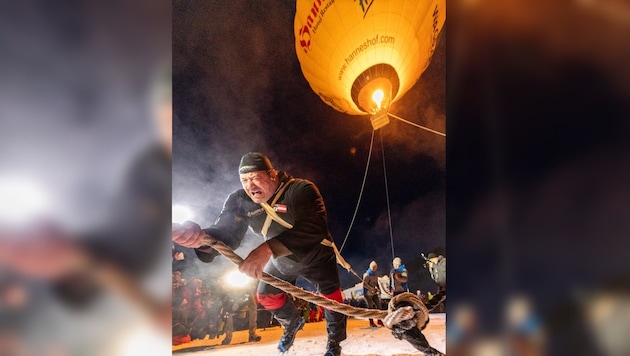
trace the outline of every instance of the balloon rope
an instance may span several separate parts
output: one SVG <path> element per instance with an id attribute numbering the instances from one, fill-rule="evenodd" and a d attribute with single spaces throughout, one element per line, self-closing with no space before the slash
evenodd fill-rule
<path id="1" fill-rule="evenodd" d="M 286 281 L 267 273 L 263 272 L 261 277 L 262 281 L 296 297 L 339 313 L 361 319 L 377 319 L 382 320 L 384 325 L 391 330 L 394 338 L 407 340 L 411 345 L 428 356 L 443 356 L 444 354 L 430 346 L 426 338 L 421 332 L 429 322 L 429 311 L 419 298 L 415 294 L 407 292 L 394 296 L 390 301 L 386 310 L 358 308 L 332 300 L 320 295 L 299 288 Z M 204 245 L 209 246 L 237 265 L 242 263 L 243 259 L 224 243 L 206 235 L 202 240 Z"/>
<path id="2" fill-rule="evenodd" d="M 261 281 L 262 281 L 296 297 L 343 314 L 363 319 L 377 319 L 385 321 L 390 313 L 388 311 L 376 309 L 358 308 L 327 298 L 313 292 L 307 291 L 268 273 L 262 271 Z M 233 263 L 239 265 L 243 262 L 243 258 L 238 255 L 228 246 L 224 243 L 207 235 L 202 239 L 203 245 L 208 246 L 214 249 Z M 428 311 L 423 303 L 416 311 L 420 313 L 422 321 L 428 319 Z M 399 319 L 389 323 L 389 328 L 400 321 Z M 409 319 L 414 316 L 412 311 L 411 316 L 406 312 L 405 320 Z M 416 297 L 412 293 L 409 297 Z"/>
<path id="3" fill-rule="evenodd" d="M 388 191 L 387 170 L 386 172 L 385 156 L 383 140 L 382 131 L 380 131 L 381 145 L 381 150 L 383 166 L 384 178 L 385 189 L 387 206 L 388 218 L 389 231 L 392 254 L 392 261 L 395 257 L 394 247 L 392 227 L 391 213 L 389 195 Z"/>
<path id="4" fill-rule="evenodd" d="M 390 116 L 406 123 L 423 129 L 434 133 L 442 136 L 446 137 L 446 134 L 433 130 L 428 128 L 409 121 L 401 118 L 397 116 L 390 113 L 386 113 Z"/>
<path id="5" fill-rule="evenodd" d="M 372 130 L 372 135 L 371 139 L 369 152 L 366 166 L 363 179 L 359 196 L 354 212 L 351 222 L 343 242 L 339 249 L 340 253 L 342 251 L 349 236 L 352 227 L 356 217 L 361 200 L 364 189 L 367 176 L 371 158 L 374 140 L 374 134 L 375 130 Z"/>

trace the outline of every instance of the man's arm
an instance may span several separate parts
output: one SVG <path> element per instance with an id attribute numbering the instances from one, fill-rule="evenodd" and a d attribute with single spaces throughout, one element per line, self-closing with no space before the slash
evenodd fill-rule
<path id="1" fill-rule="evenodd" d="M 203 233 L 223 242 L 231 248 L 235 249 L 239 247 L 248 227 L 246 216 L 239 203 L 241 196 L 245 192 L 238 191 L 231 194 L 225 201 L 221 212 L 213 225 L 203 230 Z M 219 252 L 208 246 L 199 246 L 195 248 L 195 252 L 199 259 L 204 262 L 212 262 L 214 258 Z"/>

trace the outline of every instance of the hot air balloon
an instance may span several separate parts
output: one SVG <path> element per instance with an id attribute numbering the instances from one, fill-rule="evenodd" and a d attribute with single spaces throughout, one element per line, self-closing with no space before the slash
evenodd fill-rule
<path id="1" fill-rule="evenodd" d="M 294 22 L 295 50 L 303 74 L 313 91 L 328 105 L 340 112 L 352 115 L 368 115 L 373 128 L 366 169 L 354 214 L 343 243 L 339 249 L 340 253 L 348 240 L 361 200 L 372 153 L 375 131 L 388 124 L 390 116 L 406 121 L 388 112 L 391 105 L 405 95 L 417 82 L 430 63 L 446 18 L 446 5 L 444 0 L 297 0 Z M 387 198 L 389 225 L 391 226 L 387 180 L 385 176 L 385 193 Z M 446 134 L 408 122 L 406 122 L 442 136 Z M 391 253 L 394 259 L 394 239 L 390 228 Z M 385 174 L 385 152 L 381 145 L 383 164 Z"/>
<path id="2" fill-rule="evenodd" d="M 304 76 L 315 93 L 328 105 L 341 112 L 353 115 L 383 116 L 393 102 L 399 99 L 416 83 L 430 62 L 446 17 L 445 0 L 402 0 L 396 1 L 374 0 L 297 0 L 294 27 L 296 53 Z"/>

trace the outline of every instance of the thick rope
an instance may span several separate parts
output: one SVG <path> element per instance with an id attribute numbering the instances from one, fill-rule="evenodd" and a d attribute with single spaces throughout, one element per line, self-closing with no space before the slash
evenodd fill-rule
<path id="1" fill-rule="evenodd" d="M 417 296 L 411 293 L 404 293 L 394 297 L 390 302 L 387 311 L 372 309 L 356 308 L 324 297 L 297 287 L 272 275 L 263 272 L 261 280 L 296 297 L 345 315 L 363 319 L 374 319 L 383 320 L 385 326 L 392 330 L 392 334 L 399 339 L 405 339 L 417 349 L 428 355 L 443 355 L 441 352 L 431 347 L 420 331 L 425 328 L 429 321 L 428 311 L 424 305 Z M 210 246 L 238 266 L 244 261 L 229 246 L 209 236 L 205 236 L 202 241 L 204 245 Z"/>
<path id="2" fill-rule="evenodd" d="M 383 320 L 389 314 L 385 311 L 374 309 L 368 309 L 356 308 L 324 297 L 297 287 L 292 284 L 264 272 L 263 271 L 261 280 L 296 297 L 316 304 L 328 309 L 351 316 L 363 319 L 376 319 Z M 232 262 L 239 266 L 243 259 L 235 253 L 230 247 L 219 241 L 207 236 L 204 240 L 204 244 L 210 246 Z"/>

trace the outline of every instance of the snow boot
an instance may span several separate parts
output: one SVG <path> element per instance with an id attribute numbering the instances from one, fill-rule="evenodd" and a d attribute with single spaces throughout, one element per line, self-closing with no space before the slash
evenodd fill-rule
<path id="1" fill-rule="evenodd" d="M 279 351 L 283 353 L 287 352 L 292 345 L 295 339 L 296 333 L 303 328 L 305 321 L 303 317 L 292 302 L 288 298 L 284 305 L 280 308 L 271 311 L 274 316 L 282 326 L 284 330 L 284 332 L 278 344 Z"/>
<path id="2" fill-rule="evenodd" d="M 324 355 L 325 356 L 340 356 L 341 354 L 341 348 L 339 344 L 335 341 L 333 341 L 329 340 L 327 344 L 327 349 Z"/>
<path id="3" fill-rule="evenodd" d="M 324 311 L 326 324 L 326 328 L 328 336 L 328 341 L 334 341 L 337 343 L 344 341 L 347 337 L 346 329 L 347 323 L 347 319 L 344 314 L 325 309 Z"/>
<path id="4" fill-rule="evenodd" d="M 339 343 L 347 338 L 346 330 L 347 322 L 347 317 L 343 314 L 326 309 L 324 310 L 325 316 L 327 332 L 328 336 L 327 349 L 324 356 L 341 356 L 341 347 Z"/>
<path id="5" fill-rule="evenodd" d="M 293 321 L 293 322 L 284 328 L 284 332 L 278 345 L 278 349 L 282 352 L 287 352 L 292 345 L 295 339 L 296 333 L 304 327 L 305 321 L 303 317 L 299 316 L 297 320 Z"/>

